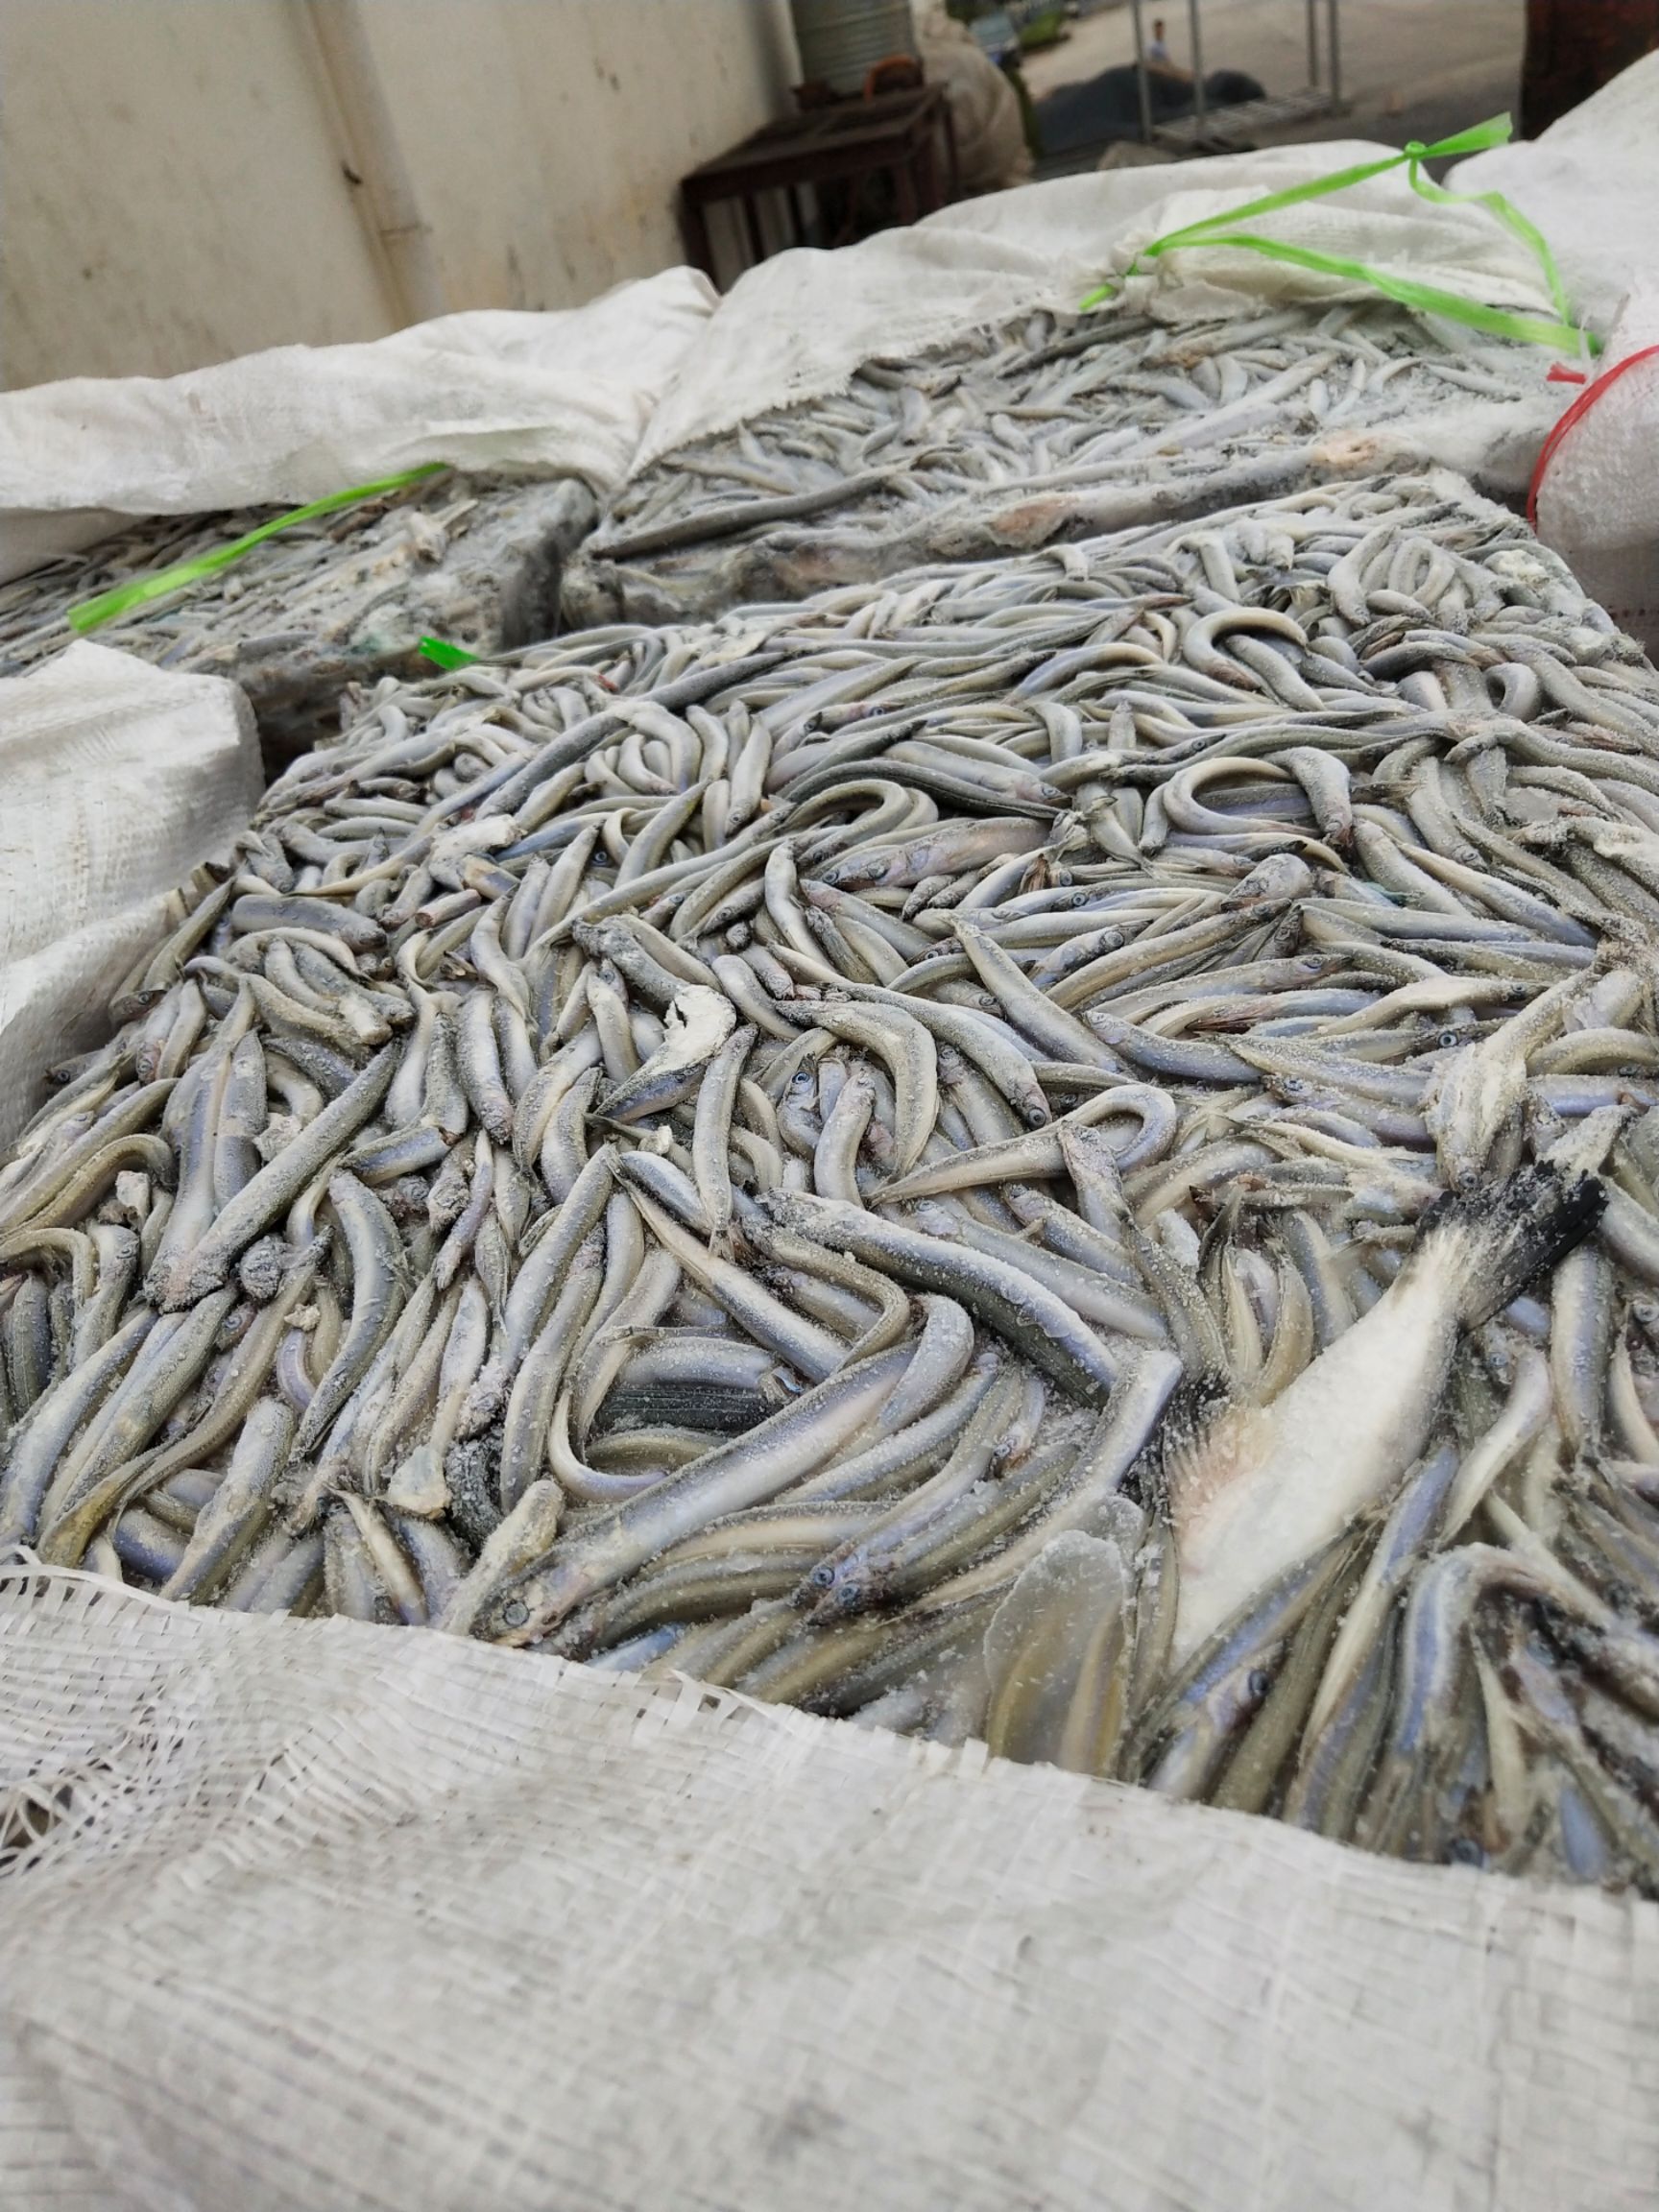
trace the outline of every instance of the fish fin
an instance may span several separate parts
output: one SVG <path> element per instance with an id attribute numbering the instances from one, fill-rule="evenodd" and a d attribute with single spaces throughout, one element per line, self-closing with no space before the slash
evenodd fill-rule
<path id="1" fill-rule="evenodd" d="M 1531 1280 L 1575 1247 L 1595 1226 L 1606 1202 L 1603 1185 L 1592 1175 L 1566 1176 L 1549 1163 L 1524 1167 L 1507 1177 L 1471 1190 L 1446 1192 L 1423 1216 L 1415 1251 L 1433 1249 L 1444 1257 L 1453 1245 L 1459 1277 L 1457 1299 L 1459 1319 L 1465 1327 L 1478 1327 L 1511 1302 Z"/>
<path id="2" fill-rule="evenodd" d="M 1170 1398 L 1154 1448 L 1147 1455 L 1141 1479 L 1144 1501 L 1153 1506 L 1168 1503 L 1178 1520 L 1201 1507 L 1214 1489 L 1226 1486 L 1224 1469 L 1229 1460 L 1232 1431 L 1247 1423 L 1253 1410 L 1234 1398 L 1224 1373 L 1211 1370 L 1182 1377 Z"/>

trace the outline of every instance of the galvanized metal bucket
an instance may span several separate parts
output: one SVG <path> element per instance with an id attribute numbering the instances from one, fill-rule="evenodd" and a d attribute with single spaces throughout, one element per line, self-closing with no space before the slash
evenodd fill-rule
<path id="1" fill-rule="evenodd" d="M 791 11 L 801 60 L 803 82 L 827 84 L 836 93 L 856 94 L 862 90 L 869 69 L 894 55 L 915 55 L 916 47 L 909 0 L 791 0 Z"/>

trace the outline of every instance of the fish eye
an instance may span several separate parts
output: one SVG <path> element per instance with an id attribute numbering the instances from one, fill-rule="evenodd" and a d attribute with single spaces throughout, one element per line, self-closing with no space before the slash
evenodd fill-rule
<path id="1" fill-rule="evenodd" d="M 1272 1676 L 1267 1670 L 1257 1668 L 1251 1671 L 1247 1678 L 1246 1689 L 1252 1702 L 1258 1704 L 1265 1698 L 1272 1685 Z"/>
<path id="2" fill-rule="evenodd" d="M 1448 1848 L 1447 1857 L 1449 1863 L 1476 1866 L 1483 1865 L 1485 1862 L 1485 1853 L 1477 1841 L 1467 1837 L 1454 1838 Z"/>
<path id="3" fill-rule="evenodd" d="M 1040 1107 L 1034 1104 L 1025 1109 L 1024 1117 L 1027 1126 L 1033 1129 L 1046 1126 L 1051 1118 L 1046 1106 Z"/>
<path id="4" fill-rule="evenodd" d="M 833 1586 L 835 1578 L 835 1570 L 828 1561 L 821 1561 L 811 1571 L 807 1578 L 812 1588 L 820 1590 L 828 1590 Z"/>
<path id="5" fill-rule="evenodd" d="M 1302 1097 L 1310 1094 L 1310 1087 L 1307 1080 L 1299 1077 L 1290 1076 L 1283 1079 L 1280 1087 L 1283 1094 L 1292 1098 Z"/>
<path id="6" fill-rule="evenodd" d="M 529 1607 L 522 1599 L 513 1599 L 502 1607 L 502 1620 L 507 1626 L 516 1628 L 524 1624 L 529 1619 Z"/>
<path id="7" fill-rule="evenodd" d="M 1456 1047 L 1461 1042 L 1460 1033 L 1455 1029 L 1447 1028 L 1438 1033 L 1437 1044 L 1441 1048 L 1448 1049 Z"/>

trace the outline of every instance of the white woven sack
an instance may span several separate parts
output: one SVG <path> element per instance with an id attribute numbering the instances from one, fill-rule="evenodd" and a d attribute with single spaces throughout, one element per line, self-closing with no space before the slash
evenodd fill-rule
<path id="1" fill-rule="evenodd" d="M 904 230 L 889 231 L 837 253 L 797 249 L 756 265 L 731 289 L 665 393 L 635 464 L 635 473 L 685 443 L 719 434 L 754 415 L 843 390 L 861 362 L 877 357 L 904 359 L 1037 308 L 1070 311 L 1106 276 L 1125 272 L 1146 242 L 1198 219 L 1396 151 L 1367 141 L 1284 147 L 1161 168 L 1129 169 L 1065 178 L 955 204 Z M 1530 252 L 1482 210 L 1430 206 L 1396 171 L 1344 194 L 1281 210 L 1260 226 L 1268 234 L 1531 315 L 1552 314 L 1543 276 Z M 1235 248 L 1171 253 L 1127 286 L 1130 303 L 1174 321 L 1295 300 L 1377 299 L 1371 286 L 1311 274 Z M 1424 422 L 1422 459 L 1488 474 L 1463 428 L 1455 450 L 1436 449 L 1436 421 Z M 1561 389 L 1544 383 L 1550 357 L 1539 349 L 1538 438 L 1562 407 Z M 1508 406 L 1458 411 L 1495 423 L 1515 414 Z M 1472 331 L 1462 336 L 1477 356 L 1481 343 Z"/>
<path id="2" fill-rule="evenodd" d="M 1531 141 L 1517 142 L 1471 156 L 1454 168 L 1447 182 L 1457 191 L 1501 190 L 1539 228 L 1553 252 L 1575 310 L 1605 334 L 1633 281 L 1659 282 L 1659 52 L 1646 56 Z"/>
<path id="3" fill-rule="evenodd" d="M 424 1632 L 197 1612 L 58 1574 L 0 1593 L 0 2203 L 17 2212 L 1637 2212 L 1659 2172 L 1659 1908 L 1367 1857 L 1271 1823 L 910 1741 L 707 1691 L 633 1680 Z"/>
<path id="4" fill-rule="evenodd" d="M 1586 590 L 1652 653 L 1659 652 L 1659 352 L 1652 352 L 1611 380 L 1565 434 L 1544 469 L 1537 492 L 1538 533 L 1572 567 Z M 1659 276 L 1640 277 L 1594 371 L 1603 376 L 1632 357 L 1659 347 Z"/>
<path id="5" fill-rule="evenodd" d="M 0 1151 L 12 1144 L 41 1103 L 46 1070 L 78 1051 L 99 1045 L 108 1034 L 108 1009 L 112 986 L 146 947 L 164 936 L 168 907 L 165 894 L 151 894 L 104 918 L 70 930 L 30 957 L 0 967 Z"/>
<path id="6" fill-rule="evenodd" d="M 79 641 L 29 676 L 0 680 L 0 1148 L 10 1144 L 36 1106 L 45 1068 L 94 1038 L 113 984 L 160 926 L 166 894 L 203 859 L 227 848 L 250 817 L 262 786 L 252 715 L 239 687 L 223 680 L 161 672 L 124 653 Z"/>
<path id="7" fill-rule="evenodd" d="M 583 308 L 551 314 L 483 310 L 445 317 L 359 346 L 278 348 L 165 379 L 73 379 L 0 396 L 0 581 L 108 532 L 110 515 L 184 514 L 254 504 L 304 502 L 438 460 L 474 470 L 516 469 L 578 477 L 601 496 L 623 479 L 656 402 L 708 318 L 715 295 L 698 272 L 680 268 L 619 287 Z"/>

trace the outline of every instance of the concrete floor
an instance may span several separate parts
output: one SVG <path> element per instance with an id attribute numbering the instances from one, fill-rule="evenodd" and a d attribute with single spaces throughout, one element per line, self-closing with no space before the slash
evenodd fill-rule
<path id="1" fill-rule="evenodd" d="M 1272 133 L 1272 142 L 1358 136 L 1400 145 L 1411 138 L 1432 140 L 1516 106 L 1525 33 L 1525 0 L 1343 0 L 1340 9 L 1341 75 L 1347 113 Z M 1256 77 L 1270 93 L 1295 91 L 1309 83 L 1306 0 L 1200 0 L 1202 56 L 1205 71 L 1237 67 Z M 1060 85 L 1091 78 L 1105 68 L 1134 61 L 1132 12 L 1124 4 L 1072 20 L 1066 42 L 1024 58 L 1023 76 L 1034 102 Z M 1163 13 L 1173 60 L 1190 66 L 1188 0 L 1146 0 L 1143 12 L 1149 36 L 1153 16 Z"/>

